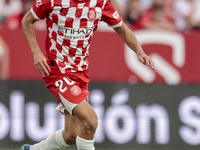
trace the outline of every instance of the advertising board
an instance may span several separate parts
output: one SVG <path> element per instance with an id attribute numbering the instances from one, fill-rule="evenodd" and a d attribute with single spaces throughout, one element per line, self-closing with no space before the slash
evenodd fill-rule
<path id="1" fill-rule="evenodd" d="M 198 149 L 200 148 L 200 98 L 199 85 L 179 85 L 149 84 L 105 83 L 95 83 L 93 82 L 89 84 L 90 94 L 90 102 L 97 114 L 99 119 L 99 125 L 95 136 L 97 148 L 108 148 L 137 149 L 141 148 L 150 149 Z M 17 147 L 25 143 L 33 144 L 44 139 L 58 129 L 63 127 L 63 116 L 57 113 L 55 109 L 57 105 L 57 100 L 46 88 L 42 81 L 0 81 L 0 88 L 1 93 L 0 98 L 0 148 Z"/>
<path id="2" fill-rule="evenodd" d="M 155 62 L 156 70 L 153 71 L 139 63 L 139 62 L 134 53 L 127 47 L 116 33 L 112 32 L 104 32 L 96 31 L 90 48 L 89 65 L 89 75 L 92 82 L 117 82 L 140 83 L 165 83 L 169 85 L 186 84 L 200 84 L 200 70 L 197 69 L 200 62 L 199 57 L 200 53 L 199 49 L 200 45 L 199 41 L 200 37 L 200 32 L 196 31 L 196 32 L 183 33 L 175 32 L 157 31 L 139 30 L 134 32 L 145 52 L 152 57 Z M 42 80 L 40 75 L 34 66 L 31 52 L 25 37 L 23 34 L 22 29 L 12 30 L 4 29 L 0 30 L 0 34 L 8 45 L 10 54 L 9 79 L 12 80 Z M 44 43 L 46 35 L 46 31 L 36 31 L 37 40 L 43 52 L 45 53 Z"/>

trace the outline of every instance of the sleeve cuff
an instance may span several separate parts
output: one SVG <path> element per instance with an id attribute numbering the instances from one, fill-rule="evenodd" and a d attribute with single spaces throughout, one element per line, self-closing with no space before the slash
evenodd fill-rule
<path id="1" fill-rule="evenodd" d="M 115 25 L 108 25 L 109 27 L 114 28 L 122 26 L 123 21 L 121 21 L 121 22 Z"/>
<path id="2" fill-rule="evenodd" d="M 41 20 L 35 13 L 32 7 L 31 9 L 31 11 L 32 15 L 36 18 L 34 19 Z"/>

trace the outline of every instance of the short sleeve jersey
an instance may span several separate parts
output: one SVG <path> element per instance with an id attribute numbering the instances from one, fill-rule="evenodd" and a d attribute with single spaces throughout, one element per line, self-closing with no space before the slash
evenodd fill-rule
<path id="1" fill-rule="evenodd" d="M 32 7 L 31 11 L 33 15 L 37 20 L 46 18 L 47 29 L 46 48 L 48 60 L 54 61 L 58 67 L 61 74 L 72 72 L 83 71 L 87 70 L 88 66 L 88 61 L 89 51 L 91 40 L 93 36 L 93 33 L 97 28 L 101 20 L 105 22 L 112 28 L 118 27 L 122 25 L 122 18 L 114 7 L 110 0 L 85 0 L 79 3 L 78 0 L 35 0 Z"/>

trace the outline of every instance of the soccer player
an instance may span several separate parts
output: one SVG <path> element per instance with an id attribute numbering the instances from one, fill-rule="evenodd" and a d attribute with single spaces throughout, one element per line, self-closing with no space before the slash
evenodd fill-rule
<path id="1" fill-rule="evenodd" d="M 22 145 L 21 150 L 58 150 L 63 149 L 73 144 L 76 144 L 78 150 L 95 150 L 94 145 L 94 136 L 98 123 L 98 119 L 95 112 L 88 102 L 88 84 L 89 80 L 88 73 L 88 59 L 91 40 L 93 36 L 93 33 L 97 28 L 101 20 L 105 22 L 118 33 L 121 38 L 137 55 L 139 60 L 144 64 L 154 69 L 154 64 L 150 57 L 145 54 L 133 33 L 126 27 L 118 13 L 110 1 L 111 0 L 35 0 L 31 9 L 24 17 L 22 21 L 22 27 L 33 55 L 34 63 L 37 69 L 41 74 L 47 87 L 55 96 L 58 100 L 58 105 L 56 109 L 59 112 L 65 115 L 65 128 L 57 131 L 49 137 L 39 143 L 32 145 Z M 34 32 L 33 24 L 38 20 L 46 18 L 47 29 L 46 46 L 46 58 L 42 53 L 37 43 Z"/>

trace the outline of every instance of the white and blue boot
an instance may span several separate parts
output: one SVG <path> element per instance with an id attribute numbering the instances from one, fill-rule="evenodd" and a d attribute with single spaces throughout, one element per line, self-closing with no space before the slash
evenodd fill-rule
<path id="1" fill-rule="evenodd" d="M 20 149 L 21 150 L 29 150 L 30 149 L 30 145 L 28 144 L 23 145 Z"/>

